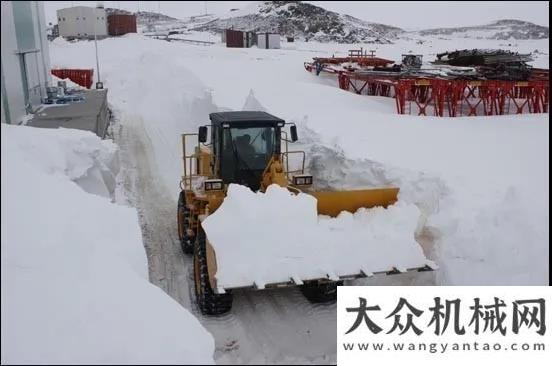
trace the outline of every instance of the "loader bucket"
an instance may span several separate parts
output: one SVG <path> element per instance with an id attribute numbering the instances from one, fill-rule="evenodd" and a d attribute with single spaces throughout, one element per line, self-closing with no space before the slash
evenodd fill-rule
<path id="1" fill-rule="evenodd" d="M 340 191 L 329 191 L 307 192 L 318 200 L 317 207 L 319 215 L 327 215 L 335 218 L 340 212 L 345 211 L 354 213 L 360 208 L 370 208 L 378 206 L 386 207 L 395 203 L 398 197 L 399 188 L 392 187 L 390 188 L 380 188 L 360 190 Z"/>
<path id="2" fill-rule="evenodd" d="M 340 240 L 344 229 L 348 229 L 348 220 L 337 220 L 329 223 L 325 220 L 312 220 L 313 201 L 302 197 L 293 198 L 293 194 L 277 193 L 282 187 L 264 193 L 276 199 L 286 199 L 280 203 L 287 208 L 306 207 L 305 202 L 309 203 L 306 225 L 301 225 L 300 216 L 282 217 L 281 207 L 273 205 L 260 216 L 253 210 L 246 217 L 234 214 L 242 207 L 237 203 L 257 201 L 261 204 L 266 197 L 234 185 L 230 187 L 241 194 L 232 195 L 230 191 L 220 208 L 211 215 L 200 218 L 206 236 L 206 259 L 210 285 L 214 293 L 223 294 L 229 290 L 244 288 L 265 289 L 359 278 L 368 277 L 377 274 L 392 274 L 437 267 L 425 257 L 422 249 L 414 237 L 420 212 L 407 204 L 392 210 L 376 210 L 374 218 L 380 225 L 383 218 L 390 218 L 391 225 L 374 227 L 371 215 L 360 215 L 358 223 L 353 229 L 354 233 L 343 244 Z M 373 189 L 342 191 L 322 191 L 308 193 L 317 199 L 317 214 L 335 217 L 343 211 L 355 212 L 360 208 L 388 207 L 398 200 L 398 188 L 387 187 Z M 276 247 L 273 240 L 264 240 L 260 245 L 258 237 L 245 228 L 271 225 L 279 220 L 283 222 L 290 234 L 285 246 L 281 243 Z M 335 259 L 335 252 L 344 248 L 356 255 L 343 262 Z M 400 229 L 394 226 L 392 217 L 399 217 L 403 219 Z M 300 237 L 303 241 L 295 242 L 294 237 Z M 224 207 L 230 207 L 229 211 L 224 211 Z M 244 262 L 238 258 L 248 258 Z"/>

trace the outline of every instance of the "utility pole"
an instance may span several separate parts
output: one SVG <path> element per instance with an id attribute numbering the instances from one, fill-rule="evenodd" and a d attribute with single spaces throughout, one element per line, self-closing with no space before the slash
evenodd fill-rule
<path id="1" fill-rule="evenodd" d="M 207 1 L 204 1 L 205 13 L 206 16 L 207 14 Z M 211 34 L 212 33 L 208 32 L 208 41 L 211 42 Z"/>
<path id="2" fill-rule="evenodd" d="M 94 26 L 94 31 L 95 51 L 97 67 L 97 78 L 96 89 L 103 89 L 103 84 L 101 81 L 100 75 L 99 60 L 98 56 L 97 39 L 97 30 L 98 16 L 98 12 L 96 11 L 97 20 L 95 21 Z"/>

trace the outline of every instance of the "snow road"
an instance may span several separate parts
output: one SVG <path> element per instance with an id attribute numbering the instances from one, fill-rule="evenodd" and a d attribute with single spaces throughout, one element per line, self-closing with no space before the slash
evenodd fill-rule
<path id="1" fill-rule="evenodd" d="M 311 363 L 336 364 L 336 338 L 335 329 L 336 319 L 335 304 L 310 304 L 297 289 L 291 288 L 278 290 L 248 291 L 235 292 L 232 311 L 227 315 L 216 318 L 202 316 L 194 302 L 192 268 L 192 258 L 184 255 L 177 237 L 175 201 L 161 179 L 152 161 L 153 153 L 151 144 L 140 116 L 125 114 L 118 117 L 111 127 L 112 138 L 120 147 L 122 177 L 119 200 L 125 199 L 138 209 L 144 243 L 148 257 L 150 281 L 161 288 L 182 305 L 193 313 L 215 338 L 215 361 L 220 364 L 244 363 L 249 364 L 298 364 Z M 410 273 L 355 281 L 357 284 L 382 285 L 434 284 L 434 273 Z M 432 242 L 425 236 L 417 240 L 428 243 Z M 121 114 L 115 109 L 115 115 Z"/>

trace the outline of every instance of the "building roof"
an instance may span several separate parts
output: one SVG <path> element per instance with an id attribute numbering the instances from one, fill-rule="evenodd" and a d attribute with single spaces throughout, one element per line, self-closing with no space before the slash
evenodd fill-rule
<path id="1" fill-rule="evenodd" d="M 260 111 L 237 111 L 235 112 L 225 112 L 211 113 L 209 116 L 213 123 L 217 123 L 248 122 L 265 122 L 280 123 L 284 123 L 285 121 L 268 113 Z"/>
<path id="2" fill-rule="evenodd" d="M 86 6 L 72 6 L 74 7 L 70 7 L 59 9 L 56 10 L 56 14 L 72 12 L 73 11 L 78 10 L 90 12 L 94 11 L 95 12 L 99 10 L 101 11 L 105 11 L 105 9 L 103 8 L 92 7 Z"/>

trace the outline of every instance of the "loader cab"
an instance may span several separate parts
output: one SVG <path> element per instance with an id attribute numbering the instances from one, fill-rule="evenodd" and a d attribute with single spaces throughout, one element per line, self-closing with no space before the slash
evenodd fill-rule
<path id="1" fill-rule="evenodd" d="M 223 180 L 225 184 L 234 183 L 245 185 L 255 191 L 259 190 L 262 174 L 273 155 L 280 155 L 281 129 L 286 122 L 265 112 L 241 111 L 239 112 L 223 112 L 210 114 L 211 126 L 211 140 L 213 155 L 213 160 L 211 164 L 215 176 Z"/>

